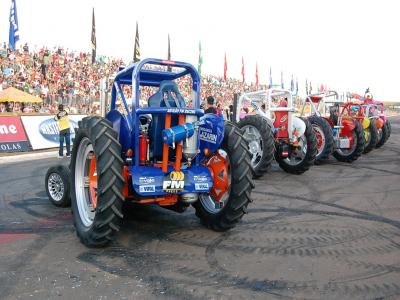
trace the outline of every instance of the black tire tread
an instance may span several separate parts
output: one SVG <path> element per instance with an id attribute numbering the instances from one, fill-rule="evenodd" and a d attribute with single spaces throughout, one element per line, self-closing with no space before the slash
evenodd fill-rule
<path id="1" fill-rule="evenodd" d="M 231 168 L 231 189 L 229 198 L 222 210 L 216 214 L 209 213 L 203 206 L 200 200 L 196 201 L 193 205 L 196 211 L 196 216 L 200 218 L 201 222 L 207 227 L 216 231 L 225 231 L 234 227 L 240 220 L 247 211 L 248 204 L 252 202 L 250 197 L 254 184 L 252 178 L 252 170 L 250 156 L 246 142 L 241 131 L 236 125 L 229 121 L 225 121 L 224 139 L 221 145 L 223 150 L 227 151 L 230 158 Z"/>
<path id="2" fill-rule="evenodd" d="M 58 207 L 68 207 L 71 205 L 70 190 L 71 185 L 70 181 L 71 175 L 69 168 L 67 166 L 59 164 L 51 167 L 47 170 L 45 177 L 45 187 L 46 193 L 50 200 L 52 204 Z M 64 194 L 61 200 L 59 201 L 55 201 L 51 196 L 48 189 L 48 179 L 51 173 L 58 173 L 63 181 L 64 187 Z"/>
<path id="3" fill-rule="evenodd" d="M 97 206 L 93 223 L 89 228 L 83 226 L 79 218 L 79 213 L 76 206 L 76 198 L 74 188 L 72 195 L 74 220 L 74 224 L 78 236 L 81 242 L 87 246 L 92 247 L 101 247 L 106 245 L 112 240 L 119 229 L 123 217 L 122 210 L 122 206 L 124 198 L 121 192 L 125 183 L 122 174 L 123 161 L 120 156 L 121 150 L 121 146 L 118 141 L 117 133 L 113 129 L 109 121 L 99 116 L 85 117 L 79 124 L 77 135 L 73 149 L 71 160 L 72 171 L 72 178 L 76 177 L 74 173 L 77 153 L 81 139 L 86 136 L 92 143 L 96 158 L 98 178 L 98 183 Z"/>
<path id="4" fill-rule="evenodd" d="M 382 135 L 381 139 L 377 142 L 376 147 L 376 148 L 380 148 L 381 147 L 386 143 L 388 139 L 390 134 L 389 133 L 388 125 L 386 124 L 390 121 L 387 120 L 384 124 L 382 128 Z M 390 124 L 389 126 L 391 126 Z"/>
<path id="5" fill-rule="evenodd" d="M 351 153 L 348 155 L 343 155 L 339 153 L 336 151 L 333 152 L 333 155 L 338 161 L 351 163 L 352 162 L 358 159 L 362 154 L 364 150 L 365 142 L 363 131 L 361 124 L 357 121 L 355 121 L 355 131 L 357 140 L 357 144 L 355 150 Z"/>
<path id="6" fill-rule="evenodd" d="M 316 116 L 318 115 L 314 115 L 308 118 L 308 119 L 311 124 L 319 126 L 322 130 L 325 136 L 325 146 L 323 150 L 320 155 L 316 155 L 315 162 L 317 164 L 321 162 L 321 161 L 329 158 L 329 157 L 332 153 L 334 149 L 334 141 L 333 132 L 331 127 L 328 121 L 322 117 Z"/>
<path id="7" fill-rule="evenodd" d="M 374 149 L 375 149 L 378 142 L 378 131 L 376 125 L 376 123 L 374 119 L 370 119 L 370 124 L 368 128 L 370 136 L 370 141 L 367 145 L 367 143 L 365 143 L 364 151 L 363 152 L 364 154 L 368 153 Z"/>
<path id="8" fill-rule="evenodd" d="M 307 152 L 303 161 L 297 165 L 293 166 L 286 163 L 285 159 L 280 156 L 276 151 L 275 158 L 280 167 L 285 171 L 292 174 L 299 175 L 303 173 L 308 170 L 314 164 L 317 152 L 317 142 L 316 137 L 311 124 L 306 118 L 300 118 L 306 123 L 306 129 L 304 134 L 306 138 L 307 142 Z"/>

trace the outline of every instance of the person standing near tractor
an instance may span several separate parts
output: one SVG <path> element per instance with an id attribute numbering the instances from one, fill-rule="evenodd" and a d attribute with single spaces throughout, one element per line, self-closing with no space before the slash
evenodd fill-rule
<path id="1" fill-rule="evenodd" d="M 205 110 L 205 114 L 209 114 L 210 113 L 218 115 L 216 114 L 218 114 L 217 110 L 215 106 L 215 100 L 213 96 L 208 96 L 207 99 L 207 109 Z"/>
<path id="2" fill-rule="evenodd" d="M 65 110 L 63 105 L 59 103 L 58 109 L 59 111 L 54 118 L 55 121 L 57 121 L 59 128 L 59 139 L 60 143 L 59 148 L 59 158 L 63 157 L 64 140 L 65 138 L 66 148 L 66 156 L 70 158 L 70 123 L 68 114 L 67 110 Z"/>

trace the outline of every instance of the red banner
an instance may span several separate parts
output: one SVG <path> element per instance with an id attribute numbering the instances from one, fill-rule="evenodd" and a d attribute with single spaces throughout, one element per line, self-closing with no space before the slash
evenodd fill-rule
<path id="1" fill-rule="evenodd" d="M 28 140 L 26 135 L 21 121 L 19 117 L 0 117 L 0 152 L 9 152 L 24 151 L 28 151 Z"/>

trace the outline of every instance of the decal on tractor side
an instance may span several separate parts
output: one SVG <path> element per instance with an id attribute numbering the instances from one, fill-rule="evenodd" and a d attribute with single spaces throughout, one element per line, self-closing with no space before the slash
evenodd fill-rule
<path id="1" fill-rule="evenodd" d="M 204 182 L 208 181 L 208 180 L 207 176 L 201 175 L 194 175 L 193 178 L 195 182 Z"/>
<path id="2" fill-rule="evenodd" d="M 217 140 L 217 135 L 213 133 L 211 129 L 202 127 L 200 127 L 199 134 L 199 136 L 200 140 L 201 140 L 215 144 L 216 144 Z"/>
<path id="3" fill-rule="evenodd" d="M 150 184 L 155 182 L 155 178 L 153 177 L 139 177 L 139 184 L 144 185 Z"/>
<path id="4" fill-rule="evenodd" d="M 195 183 L 195 189 L 201 191 L 209 190 L 209 186 L 208 183 Z"/>
<path id="5" fill-rule="evenodd" d="M 155 192 L 155 185 L 145 185 L 143 186 L 139 186 L 139 191 L 140 193 L 144 193 Z"/>
<path id="6" fill-rule="evenodd" d="M 171 193 L 181 191 L 184 189 L 185 183 L 185 176 L 183 172 L 179 171 L 172 171 L 164 177 L 163 184 L 163 190 Z"/>

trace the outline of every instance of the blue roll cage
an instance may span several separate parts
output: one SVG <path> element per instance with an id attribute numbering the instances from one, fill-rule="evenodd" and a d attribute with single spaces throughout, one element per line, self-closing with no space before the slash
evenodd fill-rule
<path id="1" fill-rule="evenodd" d="M 127 121 L 130 132 L 134 131 L 133 139 L 135 144 L 134 147 L 134 153 L 138 153 L 139 145 L 139 116 L 145 114 L 175 114 L 196 115 L 200 118 L 204 113 L 200 106 L 200 77 L 193 65 L 184 62 L 158 59 L 152 58 L 147 58 L 133 64 L 118 72 L 114 80 L 111 95 L 111 110 L 115 110 L 116 106 L 117 92 L 120 96 L 127 114 Z M 165 80 L 175 80 L 189 74 L 192 79 L 192 91 L 194 94 L 193 108 L 188 108 L 146 107 L 140 108 L 139 100 L 140 98 L 140 86 L 148 86 L 159 87 L 161 82 Z M 176 67 L 184 69 L 180 72 L 176 73 L 168 71 L 142 69 L 145 64 L 163 66 Z M 121 86 L 123 84 L 128 84 L 132 86 L 132 98 L 131 103 L 132 111 L 129 110 L 129 107 Z M 139 156 L 135 155 L 134 165 L 139 166 Z"/>

